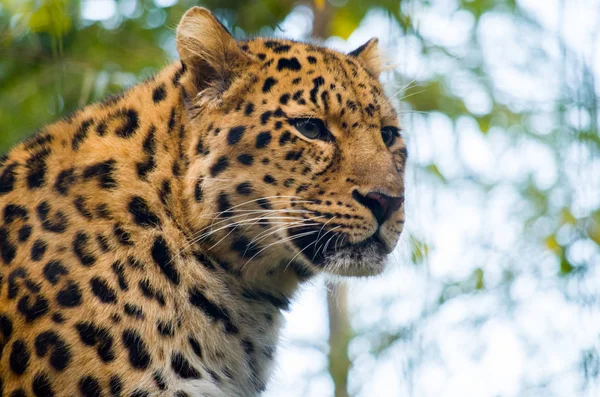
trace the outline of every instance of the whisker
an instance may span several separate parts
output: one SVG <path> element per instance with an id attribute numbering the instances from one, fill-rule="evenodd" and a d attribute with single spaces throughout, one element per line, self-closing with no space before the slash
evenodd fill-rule
<path id="1" fill-rule="evenodd" d="M 248 263 L 255 257 L 268 248 L 274 245 L 281 244 L 291 241 L 298 238 L 304 237 L 308 235 L 316 233 L 316 231 L 308 231 L 310 232 L 301 233 L 297 235 L 288 237 L 288 238 L 281 240 L 279 240 L 266 246 L 259 251 L 253 256 L 242 266 L 242 271 Z M 291 259 L 293 260 L 295 257 Z M 287 269 L 287 265 L 286 268 L 284 269 Z"/>

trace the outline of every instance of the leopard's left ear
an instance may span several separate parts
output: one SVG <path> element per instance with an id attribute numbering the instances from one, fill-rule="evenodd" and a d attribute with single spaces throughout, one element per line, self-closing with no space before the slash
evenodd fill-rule
<path id="1" fill-rule="evenodd" d="M 349 53 L 347 54 L 360 60 L 368 71 L 376 78 L 378 78 L 382 70 L 382 62 L 380 53 L 378 47 L 378 38 L 372 38 L 367 42 Z"/>
<path id="2" fill-rule="evenodd" d="M 181 60 L 187 68 L 191 69 L 195 84 L 199 91 L 209 87 L 217 91 L 216 94 L 221 93 L 227 89 L 235 77 L 239 75 L 252 61 L 240 48 L 233 37 L 229 32 L 208 9 L 200 7 L 193 7 L 184 14 L 177 28 L 177 47 Z"/>

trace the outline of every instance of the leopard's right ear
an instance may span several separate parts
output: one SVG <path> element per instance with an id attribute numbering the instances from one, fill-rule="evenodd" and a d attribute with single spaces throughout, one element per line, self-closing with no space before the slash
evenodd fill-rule
<path id="1" fill-rule="evenodd" d="M 251 63 L 251 59 L 240 49 L 232 35 L 216 18 L 208 9 L 200 7 L 193 7 L 184 14 L 177 28 L 177 48 L 181 59 L 185 66 L 191 70 L 191 75 L 198 92 L 208 88 L 216 90 L 215 94 L 220 94 L 228 88 L 234 78 L 247 66 Z"/>

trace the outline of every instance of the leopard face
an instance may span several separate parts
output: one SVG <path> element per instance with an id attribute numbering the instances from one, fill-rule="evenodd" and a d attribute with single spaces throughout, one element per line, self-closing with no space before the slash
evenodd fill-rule
<path id="1" fill-rule="evenodd" d="M 339 275 L 373 275 L 383 271 L 385 259 L 397 242 L 404 224 L 404 188 L 403 177 L 407 153 L 405 144 L 399 132 L 398 117 L 377 80 L 380 66 L 376 39 L 347 55 L 320 47 L 285 40 L 257 39 L 238 43 L 205 12 L 191 10 L 183 20 L 178 31 L 179 51 L 192 79 L 206 81 L 205 76 L 213 76 L 212 84 L 197 85 L 198 96 L 190 100 L 190 126 L 196 141 L 189 177 L 195 184 L 188 189 L 203 206 L 194 222 L 201 239 L 207 239 L 212 249 L 226 256 L 228 250 L 246 262 L 244 266 L 260 266 L 261 257 L 271 263 L 300 264 L 310 271 L 323 271 Z M 208 37 L 218 38 L 207 42 Z"/>

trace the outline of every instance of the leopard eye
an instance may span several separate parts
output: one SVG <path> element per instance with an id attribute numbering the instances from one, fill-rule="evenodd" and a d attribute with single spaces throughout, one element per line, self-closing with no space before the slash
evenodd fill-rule
<path id="1" fill-rule="evenodd" d="M 395 142 L 398 135 L 399 135 L 399 131 L 398 128 L 391 126 L 387 126 L 382 128 L 381 132 L 382 136 L 384 142 L 387 147 L 391 147 Z"/>
<path id="2" fill-rule="evenodd" d="M 309 139 L 319 139 L 328 140 L 329 132 L 326 127 L 322 120 L 313 118 L 296 118 L 289 121 L 303 136 Z"/>

